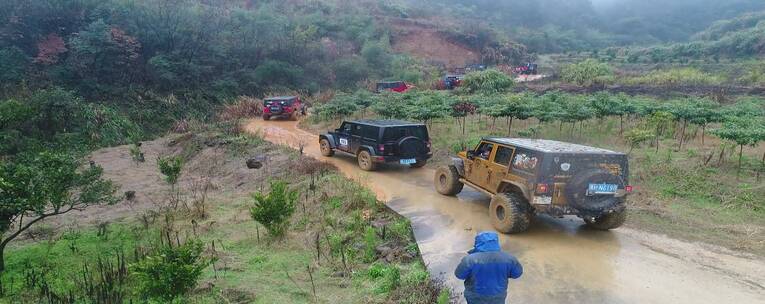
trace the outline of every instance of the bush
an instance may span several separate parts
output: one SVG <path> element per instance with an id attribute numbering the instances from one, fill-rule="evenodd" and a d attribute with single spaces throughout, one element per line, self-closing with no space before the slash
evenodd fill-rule
<path id="1" fill-rule="evenodd" d="M 488 94 L 505 92 L 513 87 L 514 83 L 513 79 L 498 70 L 491 69 L 467 74 L 461 86 L 470 93 L 481 93 Z"/>
<path id="2" fill-rule="evenodd" d="M 181 173 L 183 165 L 183 158 L 176 156 L 170 157 L 158 157 L 157 164 L 161 173 L 165 176 L 165 180 L 168 184 L 173 185 L 177 183 Z"/>
<path id="3" fill-rule="evenodd" d="M 376 293 L 381 294 L 385 294 L 389 293 L 394 290 L 400 285 L 401 277 L 400 270 L 396 266 L 390 265 L 385 265 L 377 263 L 371 265 L 368 271 L 368 276 L 376 281 L 377 283 L 375 290 Z"/>
<path id="4" fill-rule="evenodd" d="M 598 84 L 601 85 L 612 82 L 614 74 L 611 68 L 608 64 L 600 62 L 594 59 L 588 59 L 581 62 L 564 66 L 561 72 L 561 77 L 564 81 L 584 86 L 590 86 Z"/>
<path id="5" fill-rule="evenodd" d="M 262 108 L 263 104 L 259 99 L 247 96 L 239 96 L 234 103 L 225 105 L 218 116 L 221 121 L 230 121 L 255 117 L 260 116 L 263 110 Z"/>
<path id="6" fill-rule="evenodd" d="M 211 260 L 202 257 L 204 247 L 200 241 L 192 240 L 175 247 L 171 244 L 163 245 L 154 253 L 142 260 L 130 266 L 130 270 L 136 281 L 139 292 L 147 299 L 167 301 L 171 301 L 190 292 L 196 285 L 204 269 L 210 264 Z"/>
<path id="7" fill-rule="evenodd" d="M 258 193 L 253 194 L 254 204 L 250 211 L 252 218 L 256 221 L 265 226 L 271 236 L 275 237 L 279 237 L 283 236 L 286 229 L 286 225 L 289 219 L 295 210 L 295 204 L 298 198 L 298 191 L 289 191 L 287 188 L 287 183 L 283 181 L 275 181 L 271 183 L 271 190 L 269 194 L 265 195 Z"/>

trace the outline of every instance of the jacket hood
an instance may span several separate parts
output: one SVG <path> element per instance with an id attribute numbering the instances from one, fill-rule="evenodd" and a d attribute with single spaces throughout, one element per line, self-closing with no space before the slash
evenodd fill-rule
<path id="1" fill-rule="evenodd" d="M 471 254 L 479 252 L 495 252 L 501 250 L 497 233 L 493 232 L 482 232 L 475 236 L 475 241 L 474 248 L 467 252 Z"/>

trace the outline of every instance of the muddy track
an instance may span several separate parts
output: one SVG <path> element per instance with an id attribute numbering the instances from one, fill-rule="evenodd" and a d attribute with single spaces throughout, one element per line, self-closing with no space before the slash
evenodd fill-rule
<path id="1" fill-rule="evenodd" d="M 625 228 L 604 232 L 585 229 L 580 219 L 573 217 L 561 218 L 539 217 L 533 222 L 529 231 L 523 234 L 500 236 L 504 250 L 515 254 L 524 265 L 525 273 L 521 280 L 510 282 L 508 303 L 765 303 L 765 262 L 762 258 L 734 252 L 708 245 L 684 242 L 662 236 Z M 332 158 L 325 158 L 320 155 L 317 136 L 296 128 L 297 122 L 252 120 L 245 126 L 249 132 L 256 133 L 275 143 L 288 145 L 294 148 L 303 147 L 306 154 L 335 164 L 344 174 L 367 185 L 394 210 L 411 220 L 419 247 L 430 272 L 442 278 L 460 294 L 462 290 L 461 282 L 453 278 L 452 271 L 471 246 L 475 232 L 492 229 L 487 214 L 489 197 L 466 188 L 457 198 L 440 196 L 432 187 L 433 169 L 412 169 L 396 166 L 385 166 L 377 172 L 362 172 L 356 165 L 354 158 L 339 154 Z"/>

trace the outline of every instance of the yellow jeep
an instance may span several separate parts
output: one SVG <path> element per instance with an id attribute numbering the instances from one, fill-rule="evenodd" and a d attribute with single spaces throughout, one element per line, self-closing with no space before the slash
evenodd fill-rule
<path id="1" fill-rule="evenodd" d="M 434 180 L 436 190 L 443 195 L 457 195 L 467 185 L 492 197 L 489 209 L 491 221 L 497 230 L 504 233 L 518 233 L 527 230 L 532 216 L 536 213 L 543 213 L 555 216 L 576 215 L 583 219 L 587 225 L 595 229 L 606 230 L 620 227 L 626 219 L 626 196 L 633 191 L 628 182 L 628 160 L 626 154 L 598 148 L 550 140 L 511 138 L 485 138 L 472 150 L 460 152 L 450 165 L 437 168 Z"/>

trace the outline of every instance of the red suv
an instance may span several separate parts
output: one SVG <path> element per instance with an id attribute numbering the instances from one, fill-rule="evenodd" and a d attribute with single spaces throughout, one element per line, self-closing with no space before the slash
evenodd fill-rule
<path id="1" fill-rule="evenodd" d="M 404 92 L 412 88 L 413 86 L 402 81 L 394 81 L 390 82 L 378 82 L 376 88 L 375 93 L 381 93 L 385 91 L 390 91 L 400 93 Z"/>
<path id="2" fill-rule="evenodd" d="M 287 118 L 295 120 L 301 115 L 305 115 L 305 108 L 300 97 L 294 96 L 282 96 L 278 97 L 273 97 L 264 99 L 263 115 L 262 116 L 264 120 L 268 120 L 272 117 L 276 117 Z"/>

